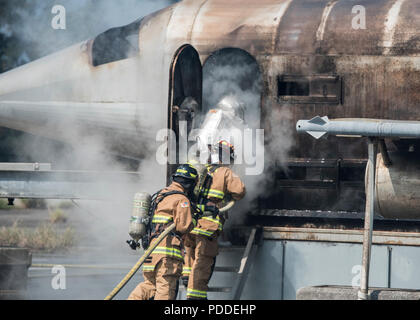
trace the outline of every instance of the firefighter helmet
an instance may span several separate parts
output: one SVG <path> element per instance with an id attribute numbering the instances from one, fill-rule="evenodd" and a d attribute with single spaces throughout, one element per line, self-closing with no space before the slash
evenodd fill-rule
<path id="1" fill-rule="evenodd" d="M 234 146 L 227 141 L 225 140 L 221 140 L 215 144 L 213 149 L 219 161 L 223 163 L 228 160 L 229 160 L 229 164 L 230 163 L 234 162 L 235 156 Z"/>
<path id="2" fill-rule="evenodd" d="M 196 180 L 198 176 L 198 172 L 197 171 L 192 165 L 188 164 L 183 164 L 179 166 L 176 171 L 173 175 L 173 177 L 181 177 L 190 180 Z"/>

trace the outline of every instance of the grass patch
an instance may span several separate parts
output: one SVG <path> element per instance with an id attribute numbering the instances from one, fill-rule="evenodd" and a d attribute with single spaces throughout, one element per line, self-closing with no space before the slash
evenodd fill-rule
<path id="1" fill-rule="evenodd" d="M 69 248 L 75 245 L 75 234 L 73 228 L 67 228 L 62 231 L 57 230 L 51 223 L 45 223 L 34 229 L 27 229 L 19 227 L 19 222 L 17 221 L 10 227 L 6 227 L 4 226 L 0 228 L 0 246 L 29 248 L 28 249 L 52 252 Z"/>
<path id="2" fill-rule="evenodd" d="M 73 202 L 69 201 L 63 201 L 59 203 L 58 206 L 59 209 L 64 209 L 64 210 L 73 208 L 74 206 Z"/>
<path id="3" fill-rule="evenodd" d="M 3 198 L 1 198 L 0 201 L 0 210 L 6 210 L 12 208 L 13 208 L 13 206 L 9 206 L 8 204 L 8 200 Z"/>
<path id="4" fill-rule="evenodd" d="M 52 224 L 59 223 L 63 223 L 67 222 L 67 216 L 62 210 L 57 208 L 58 209 L 53 210 L 53 211 L 49 209 L 49 213 L 50 221 Z"/>
<path id="5" fill-rule="evenodd" d="M 25 208 L 30 209 L 46 209 L 47 207 L 47 203 L 45 199 L 21 199 L 22 202 Z"/>

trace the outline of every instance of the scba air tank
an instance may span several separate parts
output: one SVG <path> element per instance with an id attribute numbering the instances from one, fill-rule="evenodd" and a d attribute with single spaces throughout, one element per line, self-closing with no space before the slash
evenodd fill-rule
<path id="1" fill-rule="evenodd" d="M 149 221 L 149 211 L 151 200 L 150 194 L 144 192 L 140 192 L 135 194 L 134 199 L 132 215 L 130 219 L 129 230 L 129 234 L 137 243 L 146 233 L 146 227 Z"/>

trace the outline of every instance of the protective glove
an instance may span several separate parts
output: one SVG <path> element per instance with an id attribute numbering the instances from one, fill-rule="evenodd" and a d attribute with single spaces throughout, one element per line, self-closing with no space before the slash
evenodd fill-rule
<path id="1" fill-rule="evenodd" d="M 128 240 L 125 242 L 129 244 L 127 245 L 129 245 L 131 249 L 136 250 L 139 246 L 140 248 L 140 243 L 137 242 L 133 240 Z"/>

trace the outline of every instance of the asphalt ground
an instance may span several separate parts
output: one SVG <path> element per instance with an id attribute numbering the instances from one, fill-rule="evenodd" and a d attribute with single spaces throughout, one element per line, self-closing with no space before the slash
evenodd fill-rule
<path id="1" fill-rule="evenodd" d="M 106 221 L 106 217 L 101 217 L 99 212 L 91 209 L 87 210 L 74 206 L 68 209 L 62 209 L 67 218 L 66 223 L 58 223 L 54 225 L 58 230 L 63 230 L 69 227 L 74 230 L 76 242 L 75 246 L 67 250 L 50 253 L 39 251 L 32 251 L 32 265 L 28 271 L 28 277 L 27 290 L 21 294 L 22 299 L 37 300 L 42 299 L 55 300 L 102 300 L 123 278 L 141 256 L 142 251 L 132 251 L 124 241 L 129 239 L 128 232 L 128 219 L 129 213 L 122 215 L 117 224 L 112 221 Z M 25 228 L 35 228 L 44 223 L 48 223 L 50 219 L 50 213 L 48 209 L 14 209 L 0 210 L 0 226 L 10 227 L 18 219 L 19 226 Z M 126 299 L 129 294 L 143 278 L 140 269 L 114 299 Z M 63 275 L 65 280 L 60 282 L 57 277 Z M 33 267 L 40 264 L 52 266 L 42 267 Z M 55 265 L 60 271 L 52 270 Z M 60 266 L 64 266 L 63 270 Z"/>

